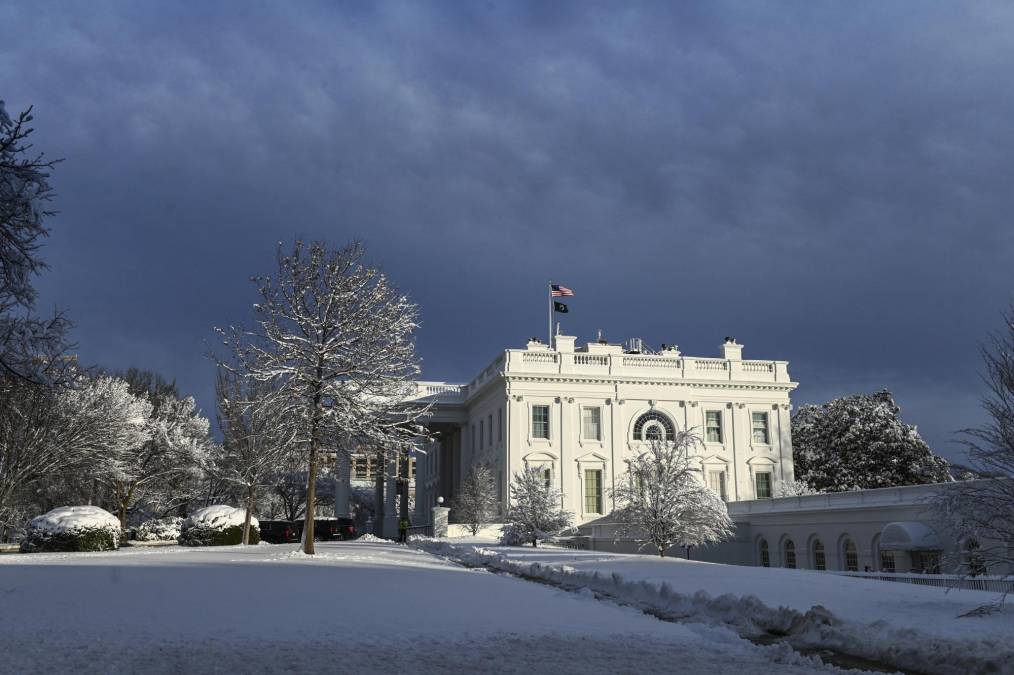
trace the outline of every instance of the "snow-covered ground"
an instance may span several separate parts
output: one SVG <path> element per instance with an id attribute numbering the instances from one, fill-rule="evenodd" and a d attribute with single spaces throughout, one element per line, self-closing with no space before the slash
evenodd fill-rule
<path id="1" fill-rule="evenodd" d="M 733 625 L 746 634 L 772 629 L 796 633 L 794 644 L 824 647 L 927 672 L 973 672 L 977 669 L 996 668 L 989 672 L 1014 672 L 1014 603 L 1009 603 L 1002 613 L 959 618 L 958 616 L 996 599 L 996 594 L 977 591 L 952 590 L 854 578 L 810 571 L 723 565 L 681 559 L 554 548 L 506 547 L 480 543 L 475 537 L 449 541 L 421 540 L 413 544 L 452 558 L 557 583 L 569 588 L 577 587 L 693 621 Z M 805 613 L 817 604 L 830 611 L 806 617 Z"/>
<path id="2" fill-rule="evenodd" d="M 559 673 L 636 673 L 670 671 L 676 664 L 682 672 L 737 673 L 806 673 L 830 670 L 783 647 L 758 647 L 720 626 L 674 624 L 657 620 L 639 611 L 508 576 L 467 569 L 430 554 L 385 542 L 320 543 L 317 557 L 306 557 L 290 545 L 204 548 L 141 548 L 102 553 L 25 554 L 0 557 L 0 672 L 253 672 L 448 673 L 456 672 Z"/>

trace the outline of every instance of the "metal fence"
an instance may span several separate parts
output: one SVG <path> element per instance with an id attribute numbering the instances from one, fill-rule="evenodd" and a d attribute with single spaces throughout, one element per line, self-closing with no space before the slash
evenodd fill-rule
<path id="1" fill-rule="evenodd" d="M 984 576 L 970 577 L 948 574 L 924 574 L 902 573 L 868 572 L 846 572 L 832 571 L 831 574 L 861 578 L 937 587 L 986 591 L 1000 593 L 1014 593 L 1014 578 L 999 576 Z"/>

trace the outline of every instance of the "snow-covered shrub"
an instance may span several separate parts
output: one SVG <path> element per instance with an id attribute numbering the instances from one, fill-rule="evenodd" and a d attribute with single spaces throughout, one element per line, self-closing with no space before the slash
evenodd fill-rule
<path id="1" fill-rule="evenodd" d="M 51 551 L 98 551 L 119 549 L 120 539 L 120 522 L 114 515 L 96 506 L 69 506 L 56 509 L 30 520 L 20 547 L 23 552 Z"/>
<path id="2" fill-rule="evenodd" d="M 182 522 L 179 544 L 191 546 L 204 546 L 233 545 L 242 543 L 245 510 L 225 505 L 216 505 L 200 508 Z M 256 544 L 260 541 L 258 519 L 251 517 L 249 543 Z"/>
<path id="3" fill-rule="evenodd" d="M 173 541 L 178 540 L 181 534 L 181 529 L 184 518 L 180 517 L 167 517 L 165 518 L 148 520 L 135 528 L 134 532 L 136 541 Z"/>

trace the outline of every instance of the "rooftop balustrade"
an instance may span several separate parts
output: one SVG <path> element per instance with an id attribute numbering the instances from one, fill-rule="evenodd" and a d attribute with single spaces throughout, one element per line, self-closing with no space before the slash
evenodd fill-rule
<path id="1" fill-rule="evenodd" d="M 730 381 L 748 383 L 774 383 L 792 385 L 785 361 L 768 361 L 689 357 L 673 352 L 664 352 L 660 354 L 634 354 L 612 351 L 605 353 L 592 353 L 585 351 L 563 352 L 544 349 L 510 349 L 503 352 L 477 376 L 467 384 L 456 384 L 441 382 L 418 382 L 418 398 L 447 404 L 462 403 L 478 391 L 491 379 L 500 375 L 523 374 L 538 375 L 542 374 L 575 375 L 664 380 L 701 381 Z"/>

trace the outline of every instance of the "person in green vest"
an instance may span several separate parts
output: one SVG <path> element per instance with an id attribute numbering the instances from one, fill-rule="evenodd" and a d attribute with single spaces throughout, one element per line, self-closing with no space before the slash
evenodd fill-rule
<path id="1" fill-rule="evenodd" d="M 408 530 L 410 526 L 409 520 L 405 519 L 399 520 L 399 543 L 407 543 L 407 536 Z"/>

